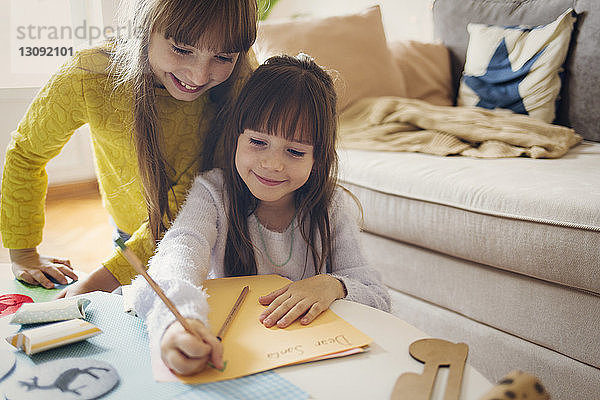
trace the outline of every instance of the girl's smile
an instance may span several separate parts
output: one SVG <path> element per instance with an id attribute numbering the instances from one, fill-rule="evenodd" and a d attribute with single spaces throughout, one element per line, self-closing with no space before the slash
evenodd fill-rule
<path id="1" fill-rule="evenodd" d="M 254 174 L 259 181 L 268 186 L 276 186 L 285 182 L 284 180 L 275 180 L 266 178 L 259 175 L 255 172 L 253 171 Z"/>
<path id="2" fill-rule="evenodd" d="M 194 93 L 199 91 L 203 89 L 205 85 L 197 86 L 192 86 L 177 78 L 173 73 L 169 73 L 175 84 L 179 89 L 180 90 L 189 93 Z"/>

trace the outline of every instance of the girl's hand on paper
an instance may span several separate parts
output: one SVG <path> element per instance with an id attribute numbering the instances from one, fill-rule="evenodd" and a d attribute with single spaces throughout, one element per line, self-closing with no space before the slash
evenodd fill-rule
<path id="1" fill-rule="evenodd" d="M 224 368 L 223 353 L 223 345 L 210 331 L 201 321 L 194 319 L 186 319 L 200 338 L 186 331 L 180 323 L 176 321 L 169 326 L 163 335 L 160 346 L 162 359 L 168 367 L 176 373 L 182 375 L 191 375 L 203 371 L 210 360 L 215 368 L 220 369 Z"/>
<path id="2" fill-rule="evenodd" d="M 267 328 L 276 325 L 281 328 L 285 328 L 297 319 L 301 317 L 300 324 L 306 325 L 312 322 L 316 317 L 329 308 L 332 302 L 345 296 L 343 284 L 333 276 L 325 274 L 320 274 L 309 278 L 294 282 L 269 294 L 259 297 L 260 304 L 269 306 L 258 318 Z"/>
<path id="3" fill-rule="evenodd" d="M 40 285 L 49 289 L 54 288 L 54 283 L 48 278 L 50 277 L 61 284 L 68 284 L 67 276 L 74 280 L 78 279 L 77 275 L 74 273 L 69 260 L 39 255 L 35 247 L 25 249 L 10 249 L 9 252 L 14 276 L 18 279 L 32 285 Z"/>

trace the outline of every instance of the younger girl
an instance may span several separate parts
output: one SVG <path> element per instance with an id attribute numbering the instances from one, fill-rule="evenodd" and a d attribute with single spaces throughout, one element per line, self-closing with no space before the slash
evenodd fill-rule
<path id="1" fill-rule="evenodd" d="M 87 123 L 90 128 L 100 190 L 103 201 L 120 234 L 145 262 L 154 251 L 155 244 L 178 210 L 203 163 L 212 168 L 211 157 L 220 132 L 215 116 L 239 90 L 255 65 L 248 52 L 255 39 L 257 12 L 256 0 L 130 0 L 131 7 L 123 14 L 133 28 L 131 37 L 124 37 L 109 45 L 80 52 L 52 77 L 35 99 L 17 129 L 7 151 L 2 188 L 1 225 L 3 245 L 10 249 L 13 272 L 17 278 L 32 284 L 54 287 L 49 277 L 66 284 L 66 276 L 76 279 L 68 259 L 40 256 L 35 248 L 41 241 L 44 222 L 44 201 L 47 183 L 45 164 L 58 154 L 77 128 Z M 62 296 L 97 290 L 111 291 L 121 284 L 129 283 L 135 272 L 119 254 L 115 253 L 87 278 L 69 287 Z"/>
<path id="2" fill-rule="evenodd" d="M 219 369 L 222 365 L 222 345 L 206 326 L 208 308 L 202 282 L 208 278 L 275 273 L 291 279 L 293 283 L 259 299 L 267 307 L 259 318 L 264 325 L 285 328 L 298 318 L 302 324 L 309 324 L 336 299 L 345 298 L 385 310 L 390 306 L 389 296 L 376 271 L 368 267 L 359 250 L 356 204 L 348 202 L 347 193 L 336 186 L 337 158 L 335 150 L 336 120 L 336 98 L 331 78 L 305 54 L 297 57 L 281 56 L 270 58 L 253 73 L 240 95 L 227 121 L 224 133 L 226 168 L 212 170 L 197 177 L 178 216 L 159 244 L 156 255 L 151 259 L 149 272 L 204 340 L 200 341 L 185 331 L 142 278 L 133 282 L 133 301 L 138 314 L 145 319 L 153 346 L 160 346 L 164 363 L 179 374 L 190 374 L 201 371 L 209 360 Z"/>

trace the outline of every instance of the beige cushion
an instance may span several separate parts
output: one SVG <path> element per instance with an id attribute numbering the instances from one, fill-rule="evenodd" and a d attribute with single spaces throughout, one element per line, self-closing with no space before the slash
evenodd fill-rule
<path id="1" fill-rule="evenodd" d="M 600 295 L 600 278 L 598 255 L 600 244 L 600 224 L 598 178 L 600 167 L 600 143 L 586 142 L 575 147 L 559 160 L 519 158 L 482 160 L 466 157 L 444 157 L 408 152 L 381 152 L 357 150 L 340 150 L 340 182 L 358 197 L 364 209 L 364 227 L 366 231 L 464 259 L 552 282 L 585 290 Z"/>
<path id="2" fill-rule="evenodd" d="M 390 288 L 451 310 L 474 320 L 558 352 L 600 369 L 600 342 L 597 338 L 600 327 L 600 297 L 592 293 L 553 283 L 454 257 L 413 245 L 363 232 L 361 238 L 365 256 L 370 264 L 380 272 L 384 282 Z"/>
<path id="3" fill-rule="evenodd" d="M 389 47 L 396 64 L 402 75 L 406 84 L 406 97 L 423 100 L 435 105 L 453 106 L 452 82 L 449 50 L 442 44 L 426 43 L 415 41 L 396 41 L 389 43 Z"/>
<path id="4" fill-rule="evenodd" d="M 455 342 L 466 342 L 469 346 L 468 363 L 493 382 L 497 381 L 508 371 L 516 368 L 532 373 L 539 377 L 554 400 L 559 399 L 597 400 L 600 389 L 600 369 L 584 364 L 569 357 L 460 315 L 409 295 L 391 290 L 392 305 L 394 314 L 410 324 L 432 336 Z M 576 332 L 571 329 L 570 334 Z"/>
<path id="5" fill-rule="evenodd" d="M 283 53 L 293 55 L 303 51 L 313 57 L 318 64 L 329 70 L 335 70 L 333 74 L 339 99 L 338 109 L 342 110 L 347 106 L 360 98 L 380 96 L 406 96 L 405 83 L 403 78 L 396 66 L 388 48 L 383 28 L 379 6 L 373 6 L 361 13 L 323 18 L 263 21 L 259 25 L 258 36 L 254 47 L 258 59 L 261 63 L 270 56 Z"/>

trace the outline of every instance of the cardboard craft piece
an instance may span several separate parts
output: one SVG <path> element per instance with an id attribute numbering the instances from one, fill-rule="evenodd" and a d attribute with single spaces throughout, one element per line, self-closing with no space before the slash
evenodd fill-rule
<path id="1" fill-rule="evenodd" d="M 73 319 L 25 330 L 6 338 L 7 342 L 18 349 L 22 349 L 26 354 L 30 355 L 71 343 L 81 341 L 98 334 L 102 333 L 102 330 L 91 323 L 81 319 Z"/>
<path id="2" fill-rule="evenodd" d="M 410 372 L 400 375 L 393 389 L 391 399 L 396 400 L 404 399 L 421 400 L 429 400 L 431 395 L 439 367 L 449 366 L 449 373 L 445 391 L 444 400 L 458 400 L 460 395 L 464 369 L 468 352 L 468 346 L 464 343 L 453 343 L 440 339 L 419 339 L 409 346 L 409 351 L 412 357 L 421 362 L 425 363 L 423 374 L 418 374 Z"/>
<path id="3" fill-rule="evenodd" d="M 26 324 L 50 322 L 74 319 L 79 318 L 85 318 L 85 308 L 89 305 L 90 300 L 86 298 L 70 297 L 47 302 L 31 303 L 23 304 L 17 311 L 12 318 L 11 323 L 16 324 Z"/>
<path id="4" fill-rule="evenodd" d="M 114 389 L 119 382 L 120 378 L 115 368 L 107 362 L 88 358 L 67 358 L 40 364 L 16 376 L 2 388 L 6 399 L 32 400 L 37 399 L 69 400 L 74 399 L 80 400 L 97 399 Z"/>
<path id="5" fill-rule="evenodd" d="M 0 295 L 0 317 L 12 314 L 16 312 L 23 304 L 28 303 L 33 303 L 33 299 L 27 295 L 19 294 L 6 294 L 4 295 Z"/>

